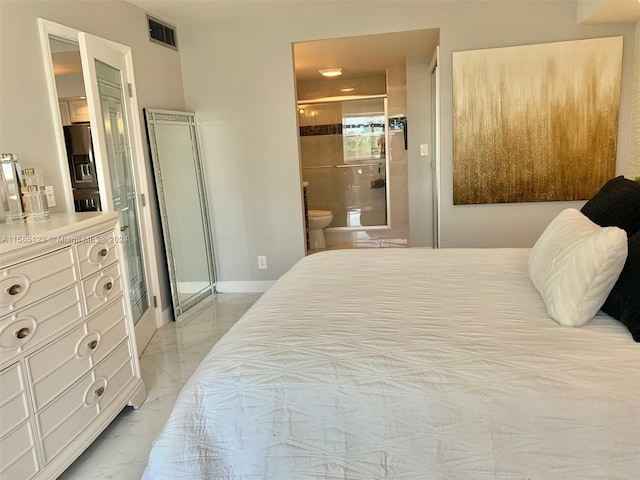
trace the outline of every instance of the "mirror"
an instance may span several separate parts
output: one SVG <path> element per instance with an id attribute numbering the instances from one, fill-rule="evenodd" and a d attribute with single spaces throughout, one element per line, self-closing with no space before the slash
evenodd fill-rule
<path id="1" fill-rule="evenodd" d="M 65 157 L 67 161 L 67 168 L 62 168 L 63 172 L 68 173 L 73 199 L 73 207 L 76 212 L 93 211 L 101 211 L 100 194 L 91 134 L 89 114 L 83 75 L 80 48 L 77 40 L 52 35 L 48 35 L 52 69 L 54 78 L 55 97 L 59 107 L 60 119 L 64 136 Z"/>
<path id="2" fill-rule="evenodd" d="M 153 109 L 144 109 L 150 151 L 152 160 L 168 266 L 174 314 L 176 318 L 207 296 L 215 292 L 215 268 L 204 180 L 196 131 L 196 121 L 194 113 Z"/>

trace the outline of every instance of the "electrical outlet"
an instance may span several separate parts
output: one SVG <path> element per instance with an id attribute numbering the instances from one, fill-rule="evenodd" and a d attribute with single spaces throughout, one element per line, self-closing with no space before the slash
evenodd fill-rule
<path id="1" fill-rule="evenodd" d="M 267 269 L 267 261 L 266 256 L 258 256 L 258 269 Z"/>
<path id="2" fill-rule="evenodd" d="M 428 156 L 429 154 L 428 144 L 420 144 L 420 155 L 423 156 Z"/>

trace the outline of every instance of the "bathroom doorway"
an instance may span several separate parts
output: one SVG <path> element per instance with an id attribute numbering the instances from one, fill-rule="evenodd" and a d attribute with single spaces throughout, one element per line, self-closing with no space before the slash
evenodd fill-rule
<path id="1" fill-rule="evenodd" d="M 293 46 L 297 101 L 300 166 L 306 202 L 305 215 L 312 242 L 308 242 L 308 253 L 323 249 L 379 247 L 433 246 L 433 221 L 433 211 L 431 207 L 432 175 L 429 158 L 419 154 L 432 143 L 431 88 L 430 61 L 439 42 L 439 29 L 429 29 L 297 43 Z M 419 175 L 409 174 L 418 166 Z"/>
<path id="2" fill-rule="evenodd" d="M 388 165 L 386 152 L 387 136 L 387 99 L 382 94 L 351 99 L 328 99 L 321 102 L 313 101 L 298 102 L 301 167 L 305 181 L 309 182 L 307 197 L 310 209 L 315 210 L 326 208 L 333 214 L 332 228 L 354 229 L 388 227 L 388 198 L 386 184 Z"/>

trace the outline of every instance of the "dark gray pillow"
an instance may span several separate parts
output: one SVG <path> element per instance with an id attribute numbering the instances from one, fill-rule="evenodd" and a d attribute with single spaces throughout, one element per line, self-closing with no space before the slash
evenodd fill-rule
<path id="1" fill-rule="evenodd" d="M 608 181 L 582 208 L 581 212 L 593 222 L 603 227 L 608 226 L 616 226 L 625 230 L 629 238 L 640 231 L 640 183 L 619 176 Z"/>
<path id="2" fill-rule="evenodd" d="M 604 304 L 602 310 L 620 321 L 627 326 L 633 338 L 636 342 L 640 342 L 640 231 L 628 239 L 628 256 L 623 269 L 617 281 Z"/>

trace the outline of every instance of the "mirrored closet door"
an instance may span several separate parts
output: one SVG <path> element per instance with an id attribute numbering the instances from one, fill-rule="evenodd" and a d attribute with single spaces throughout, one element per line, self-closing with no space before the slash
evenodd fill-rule
<path id="1" fill-rule="evenodd" d="M 70 180 L 63 182 L 67 211 L 113 211 L 118 213 L 126 265 L 124 276 L 127 285 L 128 309 L 135 325 L 135 335 L 138 352 L 142 352 L 158 327 L 163 324 L 162 295 L 159 283 L 157 257 L 153 233 L 153 222 L 147 200 L 148 196 L 147 173 L 141 132 L 136 126 L 139 122 L 131 48 L 43 19 L 38 19 L 40 33 L 61 171 Z"/>

